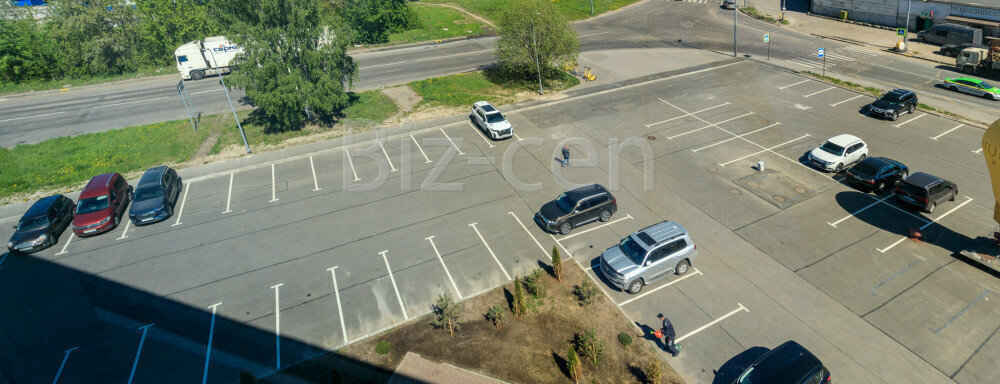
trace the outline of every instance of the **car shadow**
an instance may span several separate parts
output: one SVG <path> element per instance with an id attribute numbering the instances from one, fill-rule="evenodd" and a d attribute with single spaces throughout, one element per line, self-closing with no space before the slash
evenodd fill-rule
<path id="1" fill-rule="evenodd" d="M 735 381 L 742 372 L 760 357 L 767 353 L 770 349 L 759 346 L 755 346 L 746 350 L 735 356 L 726 362 L 716 370 L 713 370 L 714 378 L 712 384 L 729 384 Z"/>

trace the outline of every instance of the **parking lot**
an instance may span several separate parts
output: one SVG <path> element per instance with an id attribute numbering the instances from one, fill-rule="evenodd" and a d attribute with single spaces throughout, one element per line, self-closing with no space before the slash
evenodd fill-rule
<path id="1" fill-rule="evenodd" d="M 981 382 L 998 373 L 989 356 L 998 349 L 998 281 L 952 256 L 972 239 L 993 229 L 992 196 L 979 142 L 983 130 L 917 111 L 891 123 L 859 114 L 871 98 L 751 62 L 742 63 L 505 112 L 518 136 L 506 141 L 489 141 L 464 120 L 256 164 L 202 176 L 188 177 L 174 216 L 165 222 L 139 227 L 124 224 L 104 235 L 81 239 L 65 233 L 56 246 L 28 257 L 8 255 L 0 263 L 1 305 L 27 313 L 7 322 L 27 332 L 1 335 L 16 349 L 33 347 L 20 365 L 34 377 L 55 382 L 225 381 L 241 368 L 262 375 L 426 314 L 439 293 L 466 299 L 547 264 L 554 244 L 574 259 L 637 326 L 657 326 L 656 313 L 665 313 L 675 325 L 684 353 L 668 362 L 690 382 L 724 381 L 734 368 L 760 350 L 793 338 L 811 350 L 844 382 Z M 838 176 L 805 165 L 805 153 L 840 132 L 859 136 L 869 144 L 872 156 L 886 156 L 957 183 L 960 197 L 928 215 L 899 205 L 889 196 L 858 192 Z M 701 254 L 687 275 L 659 280 L 633 296 L 611 287 L 594 268 L 601 252 L 636 230 L 669 218 L 687 226 Z M 532 221 L 533 212 L 571 186 L 596 182 L 607 186 L 618 199 L 619 211 L 608 223 L 593 223 L 564 236 L 546 234 Z M 571 167 L 558 167 L 558 149 L 565 143 L 571 147 Z M 923 232 L 923 243 L 905 239 L 913 228 Z M 8 225 L 0 227 L 0 236 L 10 236 Z"/>

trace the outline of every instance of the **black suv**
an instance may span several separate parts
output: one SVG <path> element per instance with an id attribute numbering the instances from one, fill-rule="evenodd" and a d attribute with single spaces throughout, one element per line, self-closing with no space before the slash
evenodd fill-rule
<path id="1" fill-rule="evenodd" d="M 777 383 L 788 384 L 828 384 L 832 382 L 830 373 L 817 357 L 795 341 L 788 341 L 771 350 L 759 358 L 748 367 L 744 371 L 732 384 L 739 384 Z"/>
<path id="2" fill-rule="evenodd" d="M 869 114 L 886 118 L 895 121 L 901 113 L 913 113 L 918 103 L 918 99 L 915 93 L 911 91 L 899 89 L 895 89 L 886 93 L 880 98 L 869 105 Z"/>
<path id="3" fill-rule="evenodd" d="M 847 179 L 855 184 L 860 189 L 877 193 L 882 192 L 893 187 L 901 180 L 908 176 L 908 168 L 900 162 L 884 157 L 869 157 L 855 165 L 847 171 Z"/>
<path id="4" fill-rule="evenodd" d="M 172 216 L 177 199 L 182 188 L 181 178 L 177 174 L 175 170 L 166 166 L 156 166 L 146 170 L 136 186 L 132 203 L 129 212 L 129 219 L 136 225 L 147 224 L 164 220 Z"/>
<path id="5" fill-rule="evenodd" d="M 9 252 L 29 253 L 45 249 L 58 242 L 58 237 L 73 220 L 75 205 L 72 200 L 62 195 L 54 195 L 37 200 L 21 218 L 15 227 L 15 231 L 7 245 Z"/>
<path id="6" fill-rule="evenodd" d="M 933 213 L 937 204 L 946 200 L 954 201 L 958 192 L 957 185 L 941 178 L 922 172 L 915 172 L 901 181 L 895 190 L 895 194 L 898 199 L 910 205 L 912 205 L 929 213 Z"/>
<path id="7" fill-rule="evenodd" d="M 554 200 L 543 205 L 539 211 L 534 217 L 535 221 L 544 229 L 550 232 L 557 232 L 565 236 L 574 228 L 596 220 L 607 222 L 617 210 L 616 199 L 602 185 L 594 184 L 587 186 L 581 187 L 567 191 Z"/>

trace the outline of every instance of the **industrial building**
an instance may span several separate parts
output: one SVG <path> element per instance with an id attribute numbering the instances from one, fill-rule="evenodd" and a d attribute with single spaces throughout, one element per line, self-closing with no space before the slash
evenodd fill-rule
<path id="1" fill-rule="evenodd" d="M 891 27 L 903 27 L 907 25 L 907 16 L 909 12 L 909 29 L 913 32 L 924 30 L 934 25 L 948 23 L 965 25 L 983 29 L 983 36 L 1000 37 L 1000 0 L 811 0 L 810 13 L 841 18 Z"/>

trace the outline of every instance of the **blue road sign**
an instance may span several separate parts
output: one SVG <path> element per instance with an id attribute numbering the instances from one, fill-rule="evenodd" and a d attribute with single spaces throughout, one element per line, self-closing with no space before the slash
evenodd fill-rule
<path id="1" fill-rule="evenodd" d="M 819 58 L 823 58 L 824 56 L 824 48 L 819 48 L 818 51 L 818 56 Z"/>
<path id="2" fill-rule="evenodd" d="M 897 28 L 897 35 L 900 36 L 904 36 L 906 31 L 906 29 L 904 28 Z"/>
<path id="3" fill-rule="evenodd" d="M 763 40 L 764 42 L 768 42 L 769 40 L 769 34 L 764 34 Z"/>

